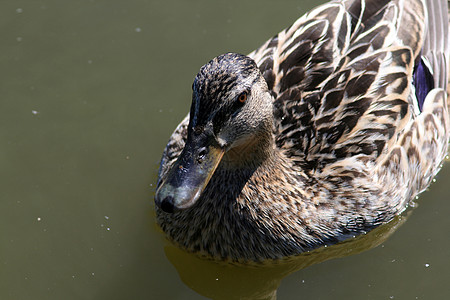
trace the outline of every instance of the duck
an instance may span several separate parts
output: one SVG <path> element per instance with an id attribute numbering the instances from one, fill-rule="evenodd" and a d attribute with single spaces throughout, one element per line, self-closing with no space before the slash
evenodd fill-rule
<path id="1" fill-rule="evenodd" d="M 297 256 L 318 248 L 336 244 L 366 233 L 402 214 L 429 185 L 440 169 L 447 154 L 450 128 L 447 94 L 449 50 L 447 2 L 442 0 L 336 0 L 321 5 L 310 11 L 248 55 L 228 53 L 217 56 L 201 67 L 192 84 L 192 102 L 189 113 L 176 128 L 162 154 L 155 194 L 156 222 L 171 242 L 186 251 L 217 260 L 240 262 L 259 262 Z"/>

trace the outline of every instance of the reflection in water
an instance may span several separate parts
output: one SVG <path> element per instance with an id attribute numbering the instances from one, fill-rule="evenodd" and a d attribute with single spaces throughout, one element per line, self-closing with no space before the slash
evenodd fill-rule
<path id="1" fill-rule="evenodd" d="M 292 273 L 307 267 L 330 259 L 348 256 L 366 251 L 379 245 L 395 232 L 400 225 L 406 220 L 411 211 L 405 215 L 397 217 L 391 222 L 375 229 L 368 233 L 332 246 L 325 247 L 293 257 L 257 265 L 235 265 L 203 259 L 193 254 L 187 253 L 172 245 L 166 246 L 165 251 L 167 257 L 176 268 L 183 282 L 192 289 L 204 296 L 214 299 L 276 299 L 276 291 L 282 279 Z"/>

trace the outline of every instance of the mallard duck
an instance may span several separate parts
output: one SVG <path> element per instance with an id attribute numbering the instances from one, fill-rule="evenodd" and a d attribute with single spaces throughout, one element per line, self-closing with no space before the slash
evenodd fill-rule
<path id="1" fill-rule="evenodd" d="M 194 79 L 191 111 L 174 131 L 163 153 L 155 197 L 157 222 L 172 241 L 185 250 L 217 259 L 236 261 L 260 261 L 296 255 L 326 245 L 330 245 L 367 232 L 401 214 L 416 196 L 428 186 L 440 168 L 447 151 L 450 127 L 447 100 L 448 25 L 447 2 L 442 0 L 344 0 L 330 2 L 314 9 L 247 56 L 235 53 L 227 53 L 214 58 L 202 67 Z"/>

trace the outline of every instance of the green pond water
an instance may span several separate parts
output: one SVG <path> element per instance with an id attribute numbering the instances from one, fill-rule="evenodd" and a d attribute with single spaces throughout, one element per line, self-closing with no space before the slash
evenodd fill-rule
<path id="1" fill-rule="evenodd" d="M 193 0 L 187 1 L 103 0 L 93 1 L 33 0 L 2 0 L 0 7 L 0 299 L 337 299 L 450 299 L 449 279 L 450 275 L 450 163 L 446 164 L 430 190 L 421 195 L 417 206 L 395 222 L 353 242 L 307 255 L 302 258 L 274 265 L 248 267 L 232 266 L 199 259 L 172 246 L 156 226 L 153 198 L 160 155 L 173 129 L 186 114 L 190 105 L 192 80 L 200 67 L 214 56 L 230 51 L 249 53 L 267 39 L 292 23 L 307 10 L 322 2 L 318 1 L 251 1 L 241 0 L 219 1 Z"/>

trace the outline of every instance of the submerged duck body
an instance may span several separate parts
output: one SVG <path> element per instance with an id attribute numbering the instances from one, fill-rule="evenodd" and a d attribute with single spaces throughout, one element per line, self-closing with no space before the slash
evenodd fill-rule
<path id="1" fill-rule="evenodd" d="M 157 222 L 170 239 L 186 250 L 216 258 L 237 261 L 258 261 L 294 255 L 356 236 L 388 222 L 405 210 L 412 199 L 427 187 L 440 168 L 447 151 L 449 136 L 449 119 L 447 99 L 448 22 L 446 1 L 435 0 L 387 1 L 350 0 L 331 2 L 316 8 L 247 56 L 231 53 L 218 56 L 202 67 L 194 80 L 191 111 L 174 132 L 163 154 L 155 199 Z"/>

